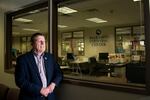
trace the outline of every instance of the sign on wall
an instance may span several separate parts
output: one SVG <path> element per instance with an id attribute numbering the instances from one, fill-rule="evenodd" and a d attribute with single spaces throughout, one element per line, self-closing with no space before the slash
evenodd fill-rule
<path id="1" fill-rule="evenodd" d="M 108 40 L 108 36 L 105 36 L 98 35 L 94 36 L 90 36 L 89 38 L 89 41 L 92 46 L 106 46 L 107 40 Z"/>

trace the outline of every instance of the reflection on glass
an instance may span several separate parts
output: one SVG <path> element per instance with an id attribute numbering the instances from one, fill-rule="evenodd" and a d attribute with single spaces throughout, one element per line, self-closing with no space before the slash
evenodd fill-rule
<path id="1" fill-rule="evenodd" d="M 58 25 L 68 26 L 66 27 L 58 27 L 58 44 L 59 42 L 58 49 L 59 62 L 65 77 L 86 80 L 91 81 L 113 83 L 127 85 L 145 86 L 144 74 L 145 74 L 145 42 L 144 21 L 143 14 L 144 16 L 143 9 L 143 4 L 141 1 L 135 2 L 132 0 L 122 0 L 124 1 L 116 0 L 108 0 L 104 1 L 98 0 L 85 0 L 84 2 L 74 3 L 68 3 L 64 2 L 58 5 L 58 9 L 62 7 L 68 7 L 76 10 L 79 12 L 65 14 L 58 11 Z M 73 60 L 67 60 L 67 53 L 72 53 L 76 59 Z M 100 54 L 105 54 L 105 60 L 100 60 Z M 100 30 L 100 34 L 96 34 L 96 30 Z M 94 21 L 86 19 L 94 19 Z M 138 70 L 140 71 L 138 75 Z"/>
<path id="2" fill-rule="evenodd" d="M 48 12 L 47 8 L 41 8 L 36 10 L 35 10 L 25 13 L 19 15 L 13 16 L 12 23 L 12 65 L 14 65 L 10 68 L 13 69 L 16 63 L 16 58 L 20 55 L 25 53 L 31 50 L 31 45 L 30 41 L 31 35 L 37 32 L 41 32 L 41 33 L 45 34 L 46 39 L 47 41 L 48 29 Z"/>

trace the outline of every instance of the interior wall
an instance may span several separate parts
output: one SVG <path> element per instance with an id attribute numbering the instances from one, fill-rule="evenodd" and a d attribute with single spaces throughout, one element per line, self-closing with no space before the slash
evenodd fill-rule
<path id="1" fill-rule="evenodd" d="M 90 28 L 84 30 L 85 47 L 85 56 L 87 57 L 96 56 L 94 57 L 98 58 L 98 54 L 101 52 L 103 52 L 114 53 L 115 51 L 115 42 L 114 33 L 115 35 L 114 31 L 114 27 L 95 27 L 97 28 L 92 28 L 88 29 Z M 96 32 L 97 29 L 100 29 L 101 30 L 101 34 L 97 35 Z"/>
<path id="2" fill-rule="evenodd" d="M 89 57 L 95 56 L 94 57 L 98 58 L 98 54 L 101 52 L 103 52 L 114 53 L 115 51 L 115 37 L 114 39 L 115 33 L 115 27 L 110 26 L 108 27 L 101 27 L 89 28 L 79 29 L 81 30 L 84 32 L 84 36 L 85 48 L 85 52 L 84 54 L 86 54 L 83 56 L 88 58 Z M 58 55 L 61 56 L 61 33 L 59 33 L 58 38 Z M 97 29 L 100 29 L 101 30 L 101 34 L 97 35 L 96 32 Z M 76 30 L 70 30 L 73 31 L 78 31 Z M 104 37 L 103 39 L 101 38 Z M 105 40 L 107 41 L 102 41 Z M 109 48 L 111 49 L 108 49 Z"/>
<path id="3" fill-rule="evenodd" d="M 63 85 L 59 87 L 57 92 L 58 98 L 58 100 L 150 100 L 150 99 L 144 99 L 146 96 L 147 98 L 147 96 L 135 94 L 128 93 L 126 92 L 122 92 L 107 90 L 97 88 L 93 88 L 81 86 L 78 86 L 70 84 L 61 84 Z M 150 98 L 149 96 L 148 98 Z"/>
<path id="4" fill-rule="evenodd" d="M 14 75 L 12 74 L 8 74 L 4 72 L 4 65 L 5 57 L 4 59 L 5 54 L 4 50 L 5 52 L 4 48 L 5 44 L 4 46 L 4 36 L 5 38 L 4 34 L 5 36 L 4 31 L 4 13 L 0 13 L 0 49 L 1 47 L 0 54 L 0 83 L 6 84 L 7 85 L 11 87 L 16 87 L 15 83 L 14 82 Z"/>
<path id="5" fill-rule="evenodd" d="M 21 46 L 20 41 L 20 37 L 13 37 L 13 41 L 12 44 L 13 42 L 12 47 L 19 50 L 20 52 L 21 50 L 20 44 Z"/>

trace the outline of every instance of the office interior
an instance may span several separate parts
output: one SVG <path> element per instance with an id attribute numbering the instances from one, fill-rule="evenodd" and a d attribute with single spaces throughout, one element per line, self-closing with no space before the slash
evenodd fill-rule
<path id="1" fill-rule="evenodd" d="M 143 2 L 134 2 L 130 0 L 122 2 L 123 1 L 118 1 L 112 2 L 111 0 L 105 1 L 100 1 L 94 0 L 92 1 L 87 1 L 78 3 L 68 4 L 63 3 L 59 5 L 58 12 L 58 55 L 60 62 L 59 62 L 66 77 L 77 78 L 84 80 L 100 81 L 121 84 L 136 85 L 145 87 L 144 72 L 145 69 L 140 68 L 144 68 L 145 58 L 145 42 L 144 21 Z M 61 12 L 61 6 L 69 7 L 76 11 L 73 13 L 65 13 Z M 133 66 L 140 66 L 137 68 L 133 68 Z M 136 73 L 135 69 L 140 70 Z"/>
<path id="2" fill-rule="evenodd" d="M 116 1 L 110 0 L 104 1 L 94 0 L 84 0 L 82 1 L 78 0 L 74 0 L 77 2 L 62 2 L 57 5 L 59 10 L 58 11 L 58 40 L 56 44 L 58 48 L 57 55 L 57 60 L 62 70 L 64 77 L 72 79 L 83 80 L 90 82 L 96 82 L 101 83 L 101 82 L 128 86 L 142 88 L 146 88 L 145 79 L 145 59 L 146 55 L 145 50 L 146 50 L 145 43 L 145 39 L 144 12 L 144 8 L 143 1 L 138 1 L 128 0 L 124 1 L 114 0 Z M 12 66 L 2 68 L 3 71 L 6 70 L 12 74 L 14 70 L 16 57 L 30 50 L 31 48 L 30 41 L 30 37 L 33 33 L 37 32 L 41 32 L 45 34 L 47 41 L 47 52 L 49 47 L 48 40 L 49 40 L 48 33 L 48 11 L 47 7 L 39 8 L 39 11 L 35 10 L 22 14 L 13 17 L 12 26 L 12 36 L 11 61 Z M 102 93 L 108 92 L 109 93 L 114 92 L 110 91 L 100 90 L 76 86 L 68 84 L 64 84 L 61 89 L 71 89 L 66 86 L 76 88 L 80 90 L 79 88 L 83 88 L 85 93 L 86 90 L 96 91 L 100 91 Z M 68 7 L 76 11 L 73 13 L 65 13 L 61 12 L 61 7 Z M 137 98 L 143 96 L 135 94 L 131 96 L 130 94 L 124 94 L 129 96 L 129 98 Z M 14 81 L 11 74 L 4 74 L 10 78 L 5 79 L 5 82 L 9 80 Z M 17 20 L 20 18 L 29 19 L 28 22 L 21 22 Z M 92 22 L 90 18 L 100 19 L 101 20 L 98 24 L 98 21 Z M 110 100 L 110 98 L 104 97 L 105 100 Z M 13 86 L 8 85 L 15 88 L 15 84 L 13 82 Z"/>

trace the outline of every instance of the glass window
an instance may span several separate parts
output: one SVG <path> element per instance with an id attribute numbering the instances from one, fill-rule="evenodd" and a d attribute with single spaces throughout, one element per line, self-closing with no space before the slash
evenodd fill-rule
<path id="1" fill-rule="evenodd" d="M 103 0 L 105 1 L 97 0 L 87 0 L 74 2 L 70 1 L 63 2 L 58 5 L 58 55 L 60 62 L 61 67 L 65 77 L 69 78 L 85 80 L 98 82 L 102 82 L 118 84 L 126 85 L 133 86 L 131 85 L 145 87 L 145 39 L 143 9 L 143 1 L 123 0 Z M 72 60 L 67 59 L 68 54 L 71 56 Z M 77 31 L 81 29 L 83 31 Z M 84 53 L 79 51 L 84 51 Z"/>
<path id="2" fill-rule="evenodd" d="M 11 53 L 10 52 L 11 57 L 8 59 L 11 60 L 11 64 L 10 64 L 9 68 L 5 69 L 8 71 L 14 72 L 14 68 L 16 64 L 16 58 L 20 55 L 30 51 L 31 49 L 31 45 L 30 38 L 31 40 L 31 35 L 37 32 L 40 32 L 44 34 L 46 38 L 46 40 L 47 42 L 48 38 L 47 39 L 48 35 L 48 7 L 44 7 L 34 10 L 30 11 L 13 16 L 12 17 L 12 36 Z M 46 42 L 47 47 L 48 49 L 48 43 Z"/>

